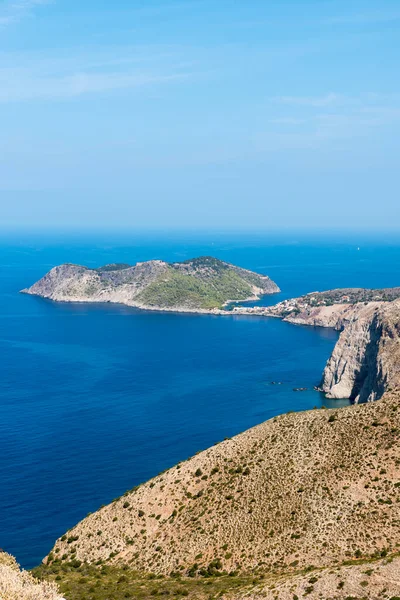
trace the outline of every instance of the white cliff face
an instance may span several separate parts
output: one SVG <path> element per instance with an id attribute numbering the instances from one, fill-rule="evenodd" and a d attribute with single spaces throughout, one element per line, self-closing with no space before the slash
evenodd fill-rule
<path id="1" fill-rule="evenodd" d="M 345 327 L 325 368 L 321 389 L 331 398 L 349 398 L 357 402 L 371 401 L 380 398 L 387 389 L 398 387 L 400 379 L 400 300 L 386 304 L 370 303 L 356 313 Z"/>
<path id="2" fill-rule="evenodd" d="M 294 324 L 333 328 L 342 332 L 324 371 L 323 378 L 320 388 L 330 398 L 348 398 L 356 402 L 372 401 L 380 398 L 386 390 L 397 387 L 400 383 L 400 299 L 389 301 L 359 300 L 355 303 L 341 302 L 330 304 L 324 304 L 325 297 L 342 299 L 343 291 L 334 290 L 329 292 L 318 293 L 322 304 L 315 305 L 310 300 L 310 296 L 284 301 L 272 307 L 258 308 L 256 314 L 279 317 Z M 345 291 L 358 299 L 373 297 L 397 298 L 399 288 L 392 288 L 381 292 L 358 289 Z M 237 312 L 242 313 L 247 311 L 240 308 Z"/>
<path id="3" fill-rule="evenodd" d="M 88 302 L 111 302 L 135 305 L 135 298 L 149 285 L 168 270 L 168 265 L 162 261 L 149 261 L 145 263 L 139 263 L 132 267 L 111 271 L 99 271 L 76 265 L 66 264 L 55 267 L 40 280 L 24 292 L 57 301 Z"/>

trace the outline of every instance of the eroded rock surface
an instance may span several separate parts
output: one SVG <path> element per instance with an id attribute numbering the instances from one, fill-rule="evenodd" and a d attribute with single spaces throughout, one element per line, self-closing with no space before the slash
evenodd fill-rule
<path id="1" fill-rule="evenodd" d="M 400 386 L 400 301 L 381 304 L 370 303 L 354 313 L 342 332 L 324 371 L 322 389 L 330 398 L 348 398 L 360 402 L 375 400 L 381 397 L 386 390 Z"/>

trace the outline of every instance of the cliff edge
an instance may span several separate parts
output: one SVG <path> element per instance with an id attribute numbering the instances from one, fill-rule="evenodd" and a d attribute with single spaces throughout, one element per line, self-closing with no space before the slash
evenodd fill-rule
<path id="1" fill-rule="evenodd" d="M 259 316 L 276 317 L 296 325 L 333 328 L 341 332 L 339 339 L 325 368 L 320 388 L 329 398 L 347 398 L 359 403 L 379 399 L 388 389 L 400 387 L 400 288 L 376 289 L 349 288 L 321 292 L 315 292 L 302 297 L 286 300 L 270 307 L 238 307 L 234 309 L 235 314 L 254 314 Z"/>
<path id="2" fill-rule="evenodd" d="M 321 388 L 330 398 L 349 398 L 357 402 L 363 402 L 379 399 L 387 389 L 400 387 L 400 299 L 386 304 L 372 303 L 364 306 L 353 314 L 342 332 L 324 371 Z"/>

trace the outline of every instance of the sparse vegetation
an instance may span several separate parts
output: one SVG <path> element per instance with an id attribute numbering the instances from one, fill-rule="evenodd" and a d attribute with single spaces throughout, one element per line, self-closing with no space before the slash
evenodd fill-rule
<path id="1" fill-rule="evenodd" d="M 36 578 L 59 584 L 61 594 L 68 600 L 124 600 L 128 598 L 140 600 L 150 600 L 155 597 L 185 598 L 196 600 L 209 600 L 223 597 L 232 600 L 273 600 L 277 597 L 281 600 L 298 600 L 303 597 L 310 599 L 331 598 L 346 600 L 352 598 L 359 600 L 367 596 L 387 600 L 400 600 L 395 594 L 400 592 L 400 582 L 397 576 L 400 571 L 400 559 L 395 555 L 388 559 L 370 559 L 369 563 L 373 568 L 368 569 L 368 582 L 365 578 L 365 561 L 358 561 L 351 565 L 336 565 L 323 569 L 315 569 L 310 577 L 310 569 L 288 572 L 277 569 L 263 573 L 259 570 L 257 574 L 240 575 L 235 572 L 225 573 L 219 571 L 220 563 L 213 564 L 196 578 L 195 574 L 199 564 L 194 564 L 191 572 L 185 575 L 178 571 L 166 576 L 131 571 L 127 566 L 123 567 L 101 565 L 97 566 L 82 564 L 80 568 L 68 563 L 46 566 L 42 565 L 33 571 Z"/>
<path id="2" fill-rule="evenodd" d="M 400 412 L 394 409 L 400 400 L 400 394 L 394 393 L 377 402 L 333 410 L 313 410 L 303 413 L 283 415 L 209 449 L 180 464 L 178 480 L 176 467 L 169 470 L 91 515 L 57 542 L 49 559 L 50 567 L 74 560 L 96 562 L 140 572 L 150 572 L 165 576 L 173 572 L 203 577 L 213 568 L 220 573 L 256 574 L 285 567 L 289 570 L 328 566 L 333 553 L 337 560 L 367 560 L 372 556 L 382 557 L 396 549 L 400 516 L 400 453 L 398 441 L 400 428 Z M 380 423 L 380 427 L 366 427 L 375 421 Z M 78 538 L 69 545 L 68 538 Z"/>
<path id="3" fill-rule="evenodd" d="M 172 310 L 206 310 L 222 308 L 227 302 L 235 302 L 262 295 L 279 291 L 278 287 L 269 278 L 211 257 L 205 256 L 179 263 L 170 264 L 162 261 L 151 261 L 133 266 L 125 264 L 112 264 L 96 269 L 67 264 L 54 268 L 44 278 L 24 292 L 43 296 L 59 301 L 85 298 L 94 301 L 120 302 L 134 306 Z"/>

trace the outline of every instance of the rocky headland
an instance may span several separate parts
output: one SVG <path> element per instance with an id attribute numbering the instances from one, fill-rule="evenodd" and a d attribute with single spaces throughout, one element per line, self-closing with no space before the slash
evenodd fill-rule
<path id="1" fill-rule="evenodd" d="M 336 289 L 323 292 L 313 292 L 300 297 L 282 301 L 275 305 L 266 307 L 261 306 L 251 307 L 233 307 L 234 314 L 252 314 L 260 316 L 275 317 L 294 324 L 312 326 L 333 328 L 339 331 L 343 330 L 346 324 L 352 320 L 367 305 L 379 306 L 400 299 L 400 287 L 394 288 L 375 289 L 357 288 L 348 288 Z"/>
<path id="2" fill-rule="evenodd" d="M 400 386 L 400 288 L 373 290 L 355 288 L 312 293 L 302 297 L 283 301 L 271 307 L 234 307 L 235 314 L 251 314 L 269 317 L 276 317 L 297 325 L 314 326 L 332 328 L 342 332 L 324 371 L 320 388 L 329 398 L 348 398 L 356 402 L 364 402 L 379 399 L 385 391 Z"/>
<path id="3" fill-rule="evenodd" d="M 139 263 L 133 266 L 122 264 L 113 264 L 94 269 L 72 264 L 65 264 L 55 267 L 36 283 L 21 292 L 63 302 L 112 302 L 149 310 L 192 312 L 217 312 L 230 302 L 258 299 L 263 295 L 276 293 L 280 291 L 278 287 L 270 278 L 211 257 L 201 257 L 178 263 L 172 263 L 156 260 Z"/>
<path id="4" fill-rule="evenodd" d="M 400 385 L 400 300 L 387 303 L 372 303 L 365 305 L 354 313 L 344 328 L 324 371 L 321 388 L 330 398 L 350 398 L 351 400 L 364 402 L 379 399 L 388 389 L 397 389 Z"/>

